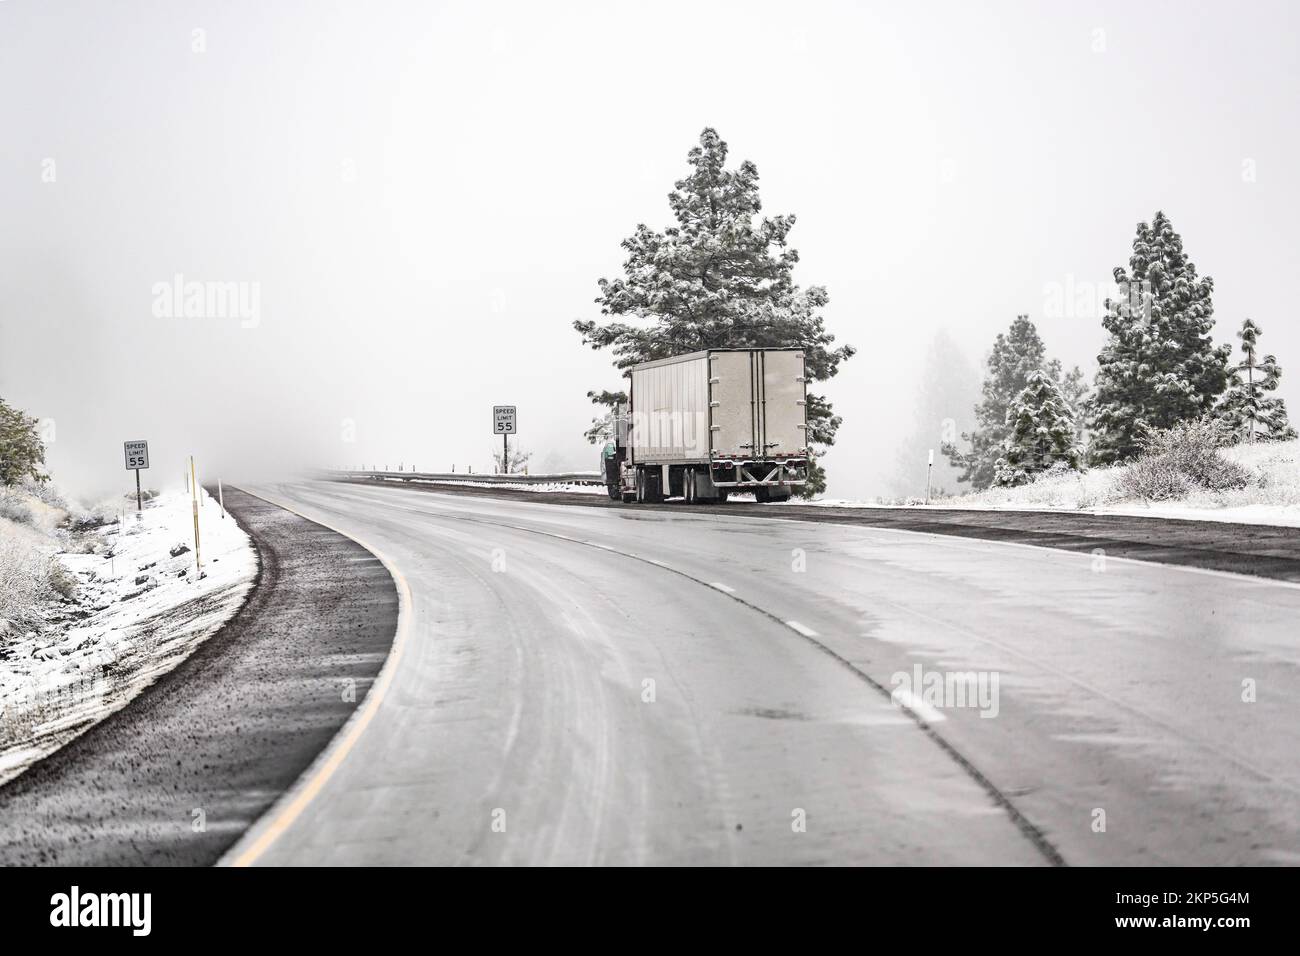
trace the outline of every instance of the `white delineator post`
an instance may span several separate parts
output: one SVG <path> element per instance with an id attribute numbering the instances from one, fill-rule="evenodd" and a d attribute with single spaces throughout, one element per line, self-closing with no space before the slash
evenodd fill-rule
<path id="1" fill-rule="evenodd" d="M 196 478 L 196 471 L 193 456 L 189 459 L 190 471 L 190 487 L 192 498 L 192 509 L 194 532 L 196 570 L 201 571 L 200 543 L 199 508 Z"/>
<path id="2" fill-rule="evenodd" d="M 927 484 L 925 500 L 925 504 L 929 506 L 931 494 L 931 479 L 934 460 L 934 452 L 931 448 L 928 455 L 927 474 Z"/>
<path id="3" fill-rule="evenodd" d="M 224 498 L 222 482 L 220 478 L 218 479 L 219 501 L 221 512 L 221 516 L 224 520 L 225 515 L 224 506 Z"/>

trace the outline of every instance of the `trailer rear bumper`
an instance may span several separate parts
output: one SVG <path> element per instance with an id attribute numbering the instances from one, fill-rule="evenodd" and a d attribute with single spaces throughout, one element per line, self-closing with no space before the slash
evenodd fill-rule
<path id="1" fill-rule="evenodd" d="M 714 485 L 721 488 L 776 487 L 797 487 L 806 483 L 806 471 L 807 459 L 790 459 L 776 462 L 761 461 L 714 462 L 711 469 L 711 478 Z"/>

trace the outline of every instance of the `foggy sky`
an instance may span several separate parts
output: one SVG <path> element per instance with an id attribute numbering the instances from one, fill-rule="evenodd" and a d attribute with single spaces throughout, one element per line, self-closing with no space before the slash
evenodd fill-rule
<path id="1" fill-rule="evenodd" d="M 754 3 L 84 2 L 0 1 L 0 214 L 0 396 L 53 423 L 50 464 L 59 482 L 89 495 L 128 486 L 120 442 L 150 440 L 153 487 L 179 484 L 183 456 L 193 453 L 208 476 L 249 476 L 311 464 L 404 463 L 426 469 L 490 465 L 492 404 L 519 405 L 521 441 L 538 467 L 595 468 L 596 454 L 581 436 L 592 415 L 585 391 L 620 386 L 608 356 L 582 347 L 570 321 L 598 316 L 596 279 L 620 273 L 621 242 L 641 221 L 660 229 L 671 219 L 666 197 L 705 125 L 759 167 L 765 213 L 797 213 L 798 282 L 829 287 L 828 327 L 860 351 L 825 388 L 845 422 L 827 463 L 831 496 L 864 497 L 885 491 L 908 432 L 931 340 L 945 329 L 972 366 L 1019 312 L 1032 316 L 1053 356 L 1090 371 L 1104 338 L 1098 315 L 1067 307 L 1047 316 L 1053 286 L 1074 301 L 1127 262 L 1135 224 L 1165 209 L 1202 274 L 1214 276 L 1218 341 L 1231 338 L 1246 315 L 1263 326 L 1262 346 L 1287 369 L 1281 393 L 1299 411 L 1300 335 L 1291 298 L 1300 208 L 1296 7 L 1283 3 Z M 258 320 L 160 314 L 155 288 L 177 277 L 258 290 Z"/>

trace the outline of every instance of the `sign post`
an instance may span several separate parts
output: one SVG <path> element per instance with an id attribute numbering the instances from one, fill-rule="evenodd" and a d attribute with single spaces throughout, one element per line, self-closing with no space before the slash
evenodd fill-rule
<path id="1" fill-rule="evenodd" d="M 508 436 L 517 432 L 517 423 L 516 406 L 493 405 L 493 428 L 494 434 L 501 434 L 503 441 L 503 456 L 501 474 L 507 474 L 509 462 L 508 455 Z"/>
<path id="2" fill-rule="evenodd" d="M 135 471 L 137 498 L 137 513 L 142 512 L 142 502 L 140 470 L 149 468 L 149 458 L 147 441 L 124 441 L 125 469 Z"/>

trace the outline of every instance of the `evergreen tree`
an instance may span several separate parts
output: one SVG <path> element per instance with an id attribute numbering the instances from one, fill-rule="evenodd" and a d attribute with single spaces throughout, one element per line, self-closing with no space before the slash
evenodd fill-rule
<path id="1" fill-rule="evenodd" d="M 1262 329 L 1247 317 L 1238 335 L 1242 342 L 1243 360 L 1231 368 L 1229 387 L 1218 407 L 1217 417 L 1228 425 L 1240 440 L 1254 441 L 1256 437 L 1271 438 L 1295 438 L 1296 433 L 1289 423 L 1284 400 L 1269 394 L 1277 390 L 1282 371 L 1273 354 L 1258 357 L 1258 339 Z"/>
<path id="2" fill-rule="evenodd" d="M 627 393 L 620 391 L 616 392 L 604 391 L 588 391 L 587 396 L 591 403 L 599 408 L 604 408 L 604 413 L 593 419 L 584 436 L 591 444 L 602 444 L 611 439 L 615 432 L 616 418 L 619 406 L 628 403 Z"/>
<path id="3" fill-rule="evenodd" d="M 1031 374 L 1043 369 L 1056 384 L 1062 380 L 1060 360 L 1047 360 L 1045 347 L 1034 325 L 1026 315 L 1018 315 L 1007 333 L 999 333 L 987 360 L 987 368 L 981 391 L 981 399 L 975 407 L 976 426 L 972 431 L 963 433 L 961 437 L 970 447 L 964 452 L 953 442 L 946 443 L 942 449 L 953 465 L 961 469 L 958 481 L 969 482 L 976 491 L 989 487 L 994 482 L 997 463 L 1009 434 L 1008 411 L 1012 402 L 1028 384 Z M 1067 379 L 1077 394 L 1082 387 L 1083 373 L 1075 368 Z"/>
<path id="4" fill-rule="evenodd" d="M 1164 428 L 1209 413 L 1226 385 L 1230 346 L 1213 347 L 1210 334 L 1213 327 L 1212 278 L 1198 276 L 1196 268 L 1184 252 L 1182 241 L 1163 212 L 1157 212 L 1152 224 L 1138 223 L 1128 270 L 1118 266 L 1113 273 L 1121 292 L 1119 300 L 1107 300 L 1103 325 L 1110 336 L 1100 355 L 1089 425 L 1092 433 L 1090 459 L 1100 464 L 1132 458 L 1139 451 L 1139 439 L 1151 429 Z"/>
<path id="5" fill-rule="evenodd" d="M 977 370 L 946 330 L 940 330 L 934 337 L 927 352 L 915 399 L 912 403 L 913 420 L 898 449 L 894 472 L 888 483 L 889 492 L 898 497 L 920 496 L 926 487 L 928 454 L 954 440 L 961 431 L 969 431 L 975 426 L 973 407 L 980 390 L 980 380 Z M 941 455 L 936 458 L 931 477 L 933 494 L 954 491 L 961 471 Z"/>
<path id="6" fill-rule="evenodd" d="M 642 224 L 621 245 L 628 254 L 621 278 L 599 280 L 600 295 L 596 300 L 604 316 L 629 317 L 636 322 L 576 320 L 573 326 L 592 349 L 611 349 L 618 369 L 679 354 L 711 348 L 803 348 L 811 381 L 826 381 L 856 351 L 848 345 L 835 348 L 820 313 L 829 300 L 824 287 L 800 288 L 792 280 L 799 253 L 787 244 L 795 215 L 760 216 L 757 166 L 747 160 L 731 171 L 725 167 L 728 149 L 715 130 L 706 129 L 687 157 L 691 170 L 668 197 L 676 224 L 658 232 Z M 823 395 L 808 394 L 809 445 L 831 446 L 840 421 Z M 812 494 L 813 480 L 804 494 Z"/>
<path id="7" fill-rule="evenodd" d="M 1082 370 L 1076 364 L 1061 380 L 1060 384 L 1062 396 L 1075 419 L 1075 442 L 1081 449 L 1086 447 L 1086 416 L 1085 411 L 1089 405 L 1091 388 Z"/>
<path id="8" fill-rule="evenodd" d="M 1061 462 L 1075 471 L 1081 467 L 1081 452 L 1075 438 L 1075 416 L 1063 397 L 1061 388 L 1048 372 L 1037 370 L 1029 375 L 1027 385 L 1011 402 L 1006 419 L 1008 435 L 995 468 L 995 485 L 1012 486 L 1028 483 L 1037 474 Z"/>
<path id="9" fill-rule="evenodd" d="M 38 420 L 11 406 L 0 399 L 0 484 L 9 488 L 27 477 L 41 483 L 49 478 L 40 470 L 45 461 L 45 449 L 38 430 Z"/>

